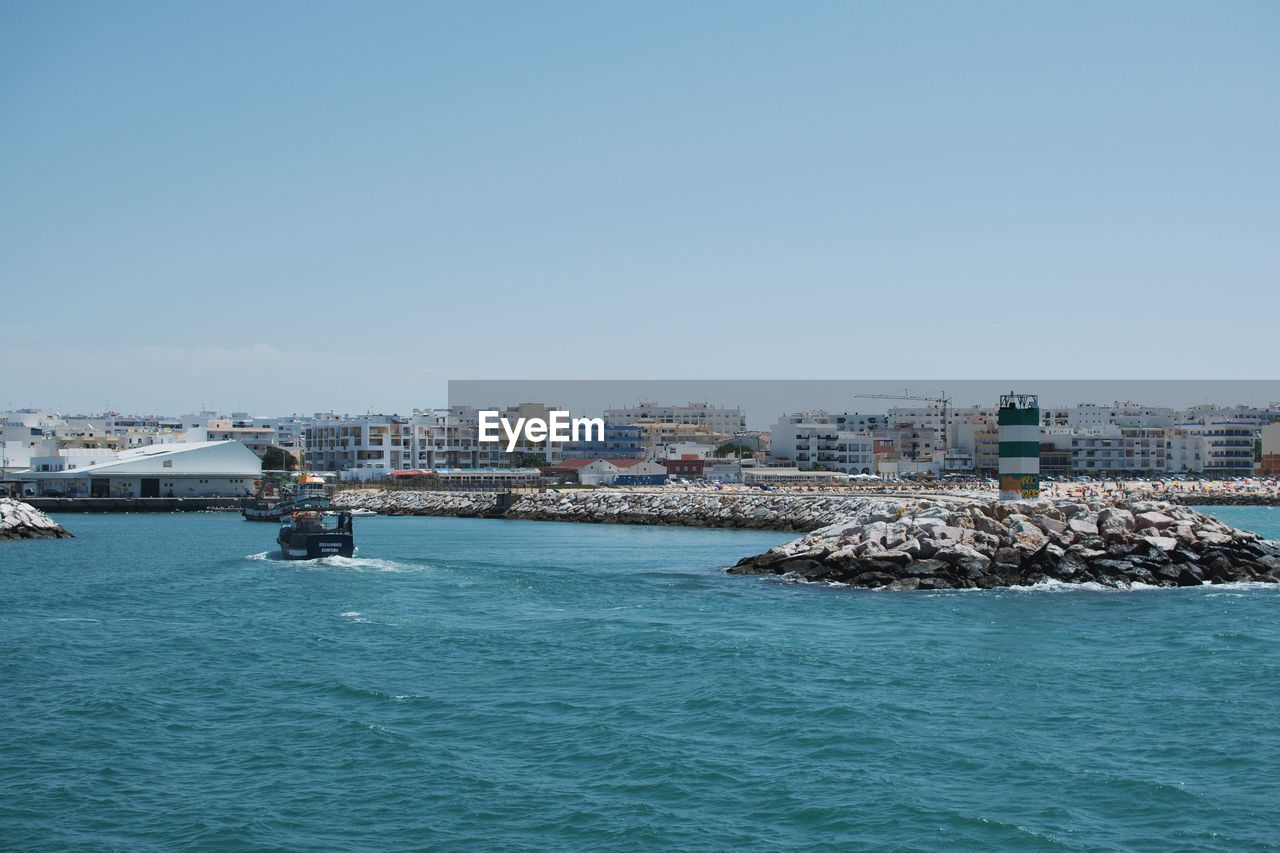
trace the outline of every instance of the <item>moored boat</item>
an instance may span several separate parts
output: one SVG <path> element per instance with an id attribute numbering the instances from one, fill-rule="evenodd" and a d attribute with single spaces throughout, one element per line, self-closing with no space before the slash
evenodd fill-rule
<path id="1" fill-rule="evenodd" d="M 325 481 L 321 477 L 313 475 L 301 475 L 291 487 L 280 486 L 269 480 L 255 481 L 255 496 L 241 500 L 241 511 L 244 518 L 251 521 L 280 521 L 295 508 L 328 509 L 330 502 L 325 490 Z"/>
<path id="2" fill-rule="evenodd" d="M 291 498 L 288 492 L 280 488 L 270 480 L 255 481 L 255 493 L 252 497 L 241 499 L 241 515 L 248 521 L 279 521 L 289 509 Z"/>

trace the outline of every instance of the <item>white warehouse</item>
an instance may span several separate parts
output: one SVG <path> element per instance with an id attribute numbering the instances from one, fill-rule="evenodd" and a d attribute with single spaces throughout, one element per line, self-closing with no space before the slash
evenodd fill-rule
<path id="1" fill-rule="evenodd" d="M 84 455 L 63 455 L 32 458 L 31 470 L 17 476 L 25 490 L 32 486 L 37 494 L 73 497 L 200 497 L 252 495 L 254 482 L 261 474 L 261 460 L 238 440 L 154 445 L 89 457 Z"/>

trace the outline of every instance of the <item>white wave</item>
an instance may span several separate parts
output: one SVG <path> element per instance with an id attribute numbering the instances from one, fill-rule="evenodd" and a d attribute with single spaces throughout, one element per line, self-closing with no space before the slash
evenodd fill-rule
<path id="1" fill-rule="evenodd" d="M 309 566 L 339 568 L 351 570 L 368 570 L 388 572 L 410 572 L 423 570 L 423 566 L 386 559 L 355 557 L 332 556 L 304 562 Z"/>
<path id="2" fill-rule="evenodd" d="M 1237 597 L 1243 592 L 1267 591 L 1274 592 L 1280 591 L 1280 584 L 1255 581 L 1239 581 L 1219 584 L 1204 584 L 1202 588 L 1210 595 L 1231 595 Z"/>
<path id="3" fill-rule="evenodd" d="M 271 552 L 265 551 L 245 556 L 245 560 L 256 561 L 268 560 L 272 559 Z"/>
<path id="4" fill-rule="evenodd" d="M 1059 592 L 1075 592 L 1080 591 L 1113 593 L 1122 592 L 1133 592 L 1172 589 L 1139 582 L 1124 582 L 1117 586 L 1111 586 L 1092 581 L 1084 582 L 1066 582 L 1054 579 L 1048 579 L 1031 585 L 1014 586 L 997 588 L 1000 592 L 1005 590 L 1022 593 Z"/>

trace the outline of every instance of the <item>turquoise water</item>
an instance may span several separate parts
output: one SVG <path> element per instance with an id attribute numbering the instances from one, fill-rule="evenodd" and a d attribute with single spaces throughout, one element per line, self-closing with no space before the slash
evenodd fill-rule
<path id="1" fill-rule="evenodd" d="M 0 555 L 0 846 L 10 849 L 208 847 L 531 849 L 935 847 L 988 848 L 1265 848 L 1280 841 L 1280 590 L 1252 587 L 1119 591 L 1049 590 L 900 594 L 810 587 L 725 575 L 718 569 L 789 537 L 772 533 L 416 518 L 357 519 L 358 557 L 303 564 L 265 559 L 275 529 L 226 514 L 66 516 L 75 541 L 4 543 Z M 1226 520 L 1280 538 L 1280 509 L 1223 509 Z"/>

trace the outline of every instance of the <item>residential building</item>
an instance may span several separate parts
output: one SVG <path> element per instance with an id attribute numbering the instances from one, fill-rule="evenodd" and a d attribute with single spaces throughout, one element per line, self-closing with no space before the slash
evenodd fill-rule
<path id="1" fill-rule="evenodd" d="M 560 451 L 563 459 L 643 459 L 646 453 L 643 429 L 640 425 L 605 423 L 603 438 L 565 443 Z"/>
<path id="2" fill-rule="evenodd" d="M 247 421 L 228 419 L 209 419 L 204 427 L 205 441 L 239 441 L 262 459 L 270 448 L 277 447 L 277 430 L 271 426 L 258 426 L 244 425 Z"/>
<path id="3" fill-rule="evenodd" d="M 817 410 L 783 415 L 772 429 L 770 443 L 772 457 L 795 463 L 799 468 L 816 468 L 849 473 L 870 473 L 873 467 L 873 431 L 883 428 L 886 423 L 886 416 L 855 413 L 832 413 Z"/>
<path id="4" fill-rule="evenodd" d="M 355 469 L 371 469 L 348 476 L 358 479 L 376 478 L 391 471 L 410 467 L 410 434 L 406 427 L 407 419 L 392 415 L 365 415 L 313 421 L 305 433 L 306 456 L 307 468 L 316 471 L 330 471 L 339 473 Z"/>
<path id="5" fill-rule="evenodd" d="M 1205 415 L 1196 421 L 1180 424 L 1179 429 L 1201 440 L 1202 470 L 1206 476 L 1217 478 L 1252 475 L 1255 464 L 1257 451 L 1256 444 L 1257 422 L 1235 420 L 1233 416 Z"/>
<path id="6" fill-rule="evenodd" d="M 1280 423 L 1273 423 L 1263 428 L 1260 433 L 1260 460 L 1259 473 L 1270 476 L 1280 475 Z"/>

